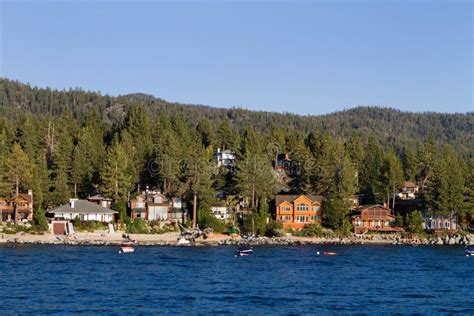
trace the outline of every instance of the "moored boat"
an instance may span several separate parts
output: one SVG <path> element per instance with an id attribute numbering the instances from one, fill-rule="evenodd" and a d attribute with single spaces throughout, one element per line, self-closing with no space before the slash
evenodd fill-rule
<path id="1" fill-rule="evenodd" d="M 465 255 L 468 256 L 474 256 L 474 245 L 470 245 L 472 246 L 466 246 L 465 251 Z"/>
<path id="2" fill-rule="evenodd" d="M 122 244 L 119 253 L 130 253 L 134 252 L 134 248 L 133 244 Z"/>
<path id="3" fill-rule="evenodd" d="M 240 246 L 237 251 L 236 256 L 249 256 L 253 254 L 253 249 L 249 246 Z"/>

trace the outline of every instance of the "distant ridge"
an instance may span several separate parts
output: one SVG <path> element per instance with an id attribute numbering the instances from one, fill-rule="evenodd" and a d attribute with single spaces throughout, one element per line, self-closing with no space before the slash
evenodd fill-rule
<path id="1" fill-rule="evenodd" d="M 474 112 L 461 113 L 407 112 L 391 108 L 368 106 L 361 106 L 323 115 L 304 115 L 250 110 L 239 108 L 216 108 L 204 105 L 172 103 L 148 94 L 140 93 L 132 93 L 115 97 L 79 89 L 61 90 L 33 87 L 27 84 L 3 78 L 0 82 L 0 116 L 4 117 L 29 112 L 39 116 L 59 116 L 65 109 L 69 109 L 77 119 L 81 120 L 88 111 L 95 110 L 100 114 L 105 122 L 112 125 L 121 123 L 125 111 L 134 104 L 142 105 L 154 116 L 160 114 L 173 115 L 182 115 L 188 123 L 194 125 L 206 118 L 213 122 L 227 119 L 236 130 L 249 126 L 256 130 L 267 131 L 274 127 L 278 127 L 303 132 L 317 131 L 346 138 L 356 132 L 364 138 L 372 136 L 384 143 L 398 143 L 403 144 L 426 140 L 431 137 L 440 143 L 450 143 L 459 151 L 465 154 L 474 155 Z"/>

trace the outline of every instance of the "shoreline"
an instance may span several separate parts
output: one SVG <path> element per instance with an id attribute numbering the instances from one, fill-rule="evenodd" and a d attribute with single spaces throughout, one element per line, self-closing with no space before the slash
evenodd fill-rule
<path id="1" fill-rule="evenodd" d="M 343 238 L 303 237 L 290 236 L 286 237 L 260 237 L 249 240 L 238 237 L 231 237 L 227 235 L 219 234 L 212 234 L 209 238 L 205 239 L 199 238 L 193 245 L 178 245 L 177 240 L 180 233 L 168 233 L 159 235 L 150 235 L 130 234 L 130 238 L 136 241 L 136 245 L 141 246 L 197 247 L 204 246 L 208 247 L 219 246 L 236 246 L 246 244 L 253 246 L 276 245 L 294 246 L 303 245 L 465 245 L 474 244 L 474 234 L 463 235 L 447 234 L 443 238 L 439 236 L 429 239 L 406 239 L 397 234 L 387 235 L 377 235 L 355 236 Z M 0 245 L 5 244 L 15 244 L 36 245 L 40 244 L 49 245 L 92 246 L 119 246 L 126 241 L 122 237 L 123 232 L 117 232 L 113 234 L 103 233 L 78 233 L 73 237 L 50 235 L 52 234 L 36 235 L 20 233 L 14 235 L 0 234 Z"/>

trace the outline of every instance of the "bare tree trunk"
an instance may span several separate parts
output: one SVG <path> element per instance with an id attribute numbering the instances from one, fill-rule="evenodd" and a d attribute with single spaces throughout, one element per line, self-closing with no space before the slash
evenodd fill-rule
<path id="1" fill-rule="evenodd" d="M 198 193 L 194 192 L 193 209 L 193 228 L 196 228 L 197 218 L 197 194 Z"/>
<path id="2" fill-rule="evenodd" d="M 16 189 L 16 197 L 18 197 L 19 193 L 19 176 L 17 175 L 15 175 Z"/>

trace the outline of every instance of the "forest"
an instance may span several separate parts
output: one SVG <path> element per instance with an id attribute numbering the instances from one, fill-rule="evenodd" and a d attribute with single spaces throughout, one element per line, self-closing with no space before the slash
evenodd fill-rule
<path id="1" fill-rule="evenodd" d="M 36 209 L 49 209 L 65 202 L 72 197 L 85 197 L 99 192 L 123 204 L 145 187 L 154 188 L 171 197 L 182 197 L 192 209 L 193 197 L 197 193 L 199 214 L 208 214 L 211 205 L 219 200 L 241 199 L 247 201 L 249 209 L 258 217 L 266 216 L 269 201 L 278 193 L 315 193 L 323 195 L 324 225 L 336 229 L 346 226 L 352 196 L 357 194 L 365 204 L 390 202 L 394 193 L 399 191 L 406 179 L 421 185 L 429 212 L 442 214 L 455 213 L 466 223 L 473 221 L 474 199 L 474 113 L 457 114 L 435 113 L 410 113 L 382 107 L 360 107 L 325 115 L 311 116 L 252 111 L 239 108 L 228 109 L 173 103 L 144 94 L 135 94 L 113 97 L 79 89 L 59 90 L 35 87 L 7 79 L 0 79 L 0 196 L 11 196 L 17 191 L 33 190 Z M 296 167 L 283 181 L 276 176 L 272 166 L 275 154 L 288 153 Z M 214 156 L 217 149 L 229 149 L 236 153 L 235 168 L 217 168 Z"/>

